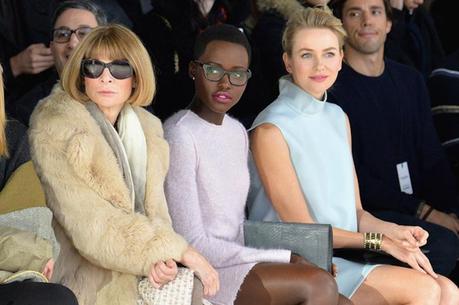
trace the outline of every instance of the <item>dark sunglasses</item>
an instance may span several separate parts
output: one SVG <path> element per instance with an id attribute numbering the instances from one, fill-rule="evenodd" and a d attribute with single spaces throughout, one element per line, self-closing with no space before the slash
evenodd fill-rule
<path id="1" fill-rule="evenodd" d="M 81 75 L 85 77 L 94 79 L 99 78 L 102 74 L 105 68 L 107 68 L 112 76 L 117 79 L 125 79 L 133 76 L 133 70 L 130 64 L 125 60 L 115 60 L 111 62 L 107 63 L 102 62 L 96 59 L 84 59 L 81 64 Z"/>
<path id="2" fill-rule="evenodd" d="M 52 38 L 53 42 L 60 43 L 66 43 L 70 41 L 71 37 L 72 34 L 75 33 L 78 40 L 80 41 L 88 34 L 92 31 L 92 28 L 87 26 L 83 26 L 73 30 L 66 27 L 62 27 L 54 29 L 53 28 L 52 34 Z"/>
<path id="3" fill-rule="evenodd" d="M 249 69 L 245 70 L 236 70 L 228 71 L 217 65 L 208 63 L 202 63 L 198 61 L 193 62 L 197 64 L 203 68 L 205 78 L 210 81 L 217 82 L 221 80 L 225 75 L 228 75 L 230 83 L 235 86 L 242 86 L 246 84 L 248 80 L 251 76 L 251 72 Z"/>

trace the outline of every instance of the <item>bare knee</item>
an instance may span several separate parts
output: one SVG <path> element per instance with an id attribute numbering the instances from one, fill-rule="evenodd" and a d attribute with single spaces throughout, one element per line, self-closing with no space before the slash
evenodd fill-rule
<path id="1" fill-rule="evenodd" d="M 308 302 L 305 304 L 338 304 L 338 292 L 337 285 L 335 280 L 331 274 L 319 268 L 315 268 L 307 273 L 308 286 L 306 298 Z"/>
<path id="2" fill-rule="evenodd" d="M 455 305 L 459 304 L 459 292 L 457 287 L 452 281 L 447 278 L 441 276 L 437 279 L 437 283 L 439 284 L 441 291 L 441 305 Z"/>
<path id="3" fill-rule="evenodd" d="M 413 294 L 414 298 L 410 304 L 423 305 L 436 305 L 440 304 L 441 292 L 441 288 L 435 279 L 430 276 L 426 275 L 421 275 L 417 281 L 417 285 L 413 288 L 416 289 L 416 293 Z"/>

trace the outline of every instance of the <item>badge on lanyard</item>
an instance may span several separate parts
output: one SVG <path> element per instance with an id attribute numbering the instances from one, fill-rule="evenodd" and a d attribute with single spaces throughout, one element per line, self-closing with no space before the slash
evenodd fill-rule
<path id="1" fill-rule="evenodd" d="M 409 171 L 408 164 L 407 162 L 403 162 L 396 165 L 398 176 L 401 191 L 407 194 L 413 194 L 413 192 Z"/>

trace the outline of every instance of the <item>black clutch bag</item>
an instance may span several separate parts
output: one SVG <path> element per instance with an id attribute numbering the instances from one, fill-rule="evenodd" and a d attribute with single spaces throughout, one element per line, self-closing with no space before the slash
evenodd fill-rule
<path id="1" fill-rule="evenodd" d="M 245 245 L 250 247 L 266 249 L 282 249 L 289 250 L 301 256 L 319 267 L 331 272 L 333 250 L 332 241 L 332 229 L 330 225 L 326 224 L 312 224 L 279 222 L 272 222 L 252 221 L 248 220 L 244 222 L 244 233 Z"/>

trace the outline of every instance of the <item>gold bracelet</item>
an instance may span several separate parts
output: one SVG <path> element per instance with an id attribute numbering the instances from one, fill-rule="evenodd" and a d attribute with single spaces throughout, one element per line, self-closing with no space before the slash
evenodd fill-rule
<path id="1" fill-rule="evenodd" d="M 364 245 L 363 243 L 364 249 L 370 250 L 379 251 L 380 251 L 382 243 L 383 235 L 382 233 L 369 232 L 365 232 L 367 233 L 364 233 Z"/>

